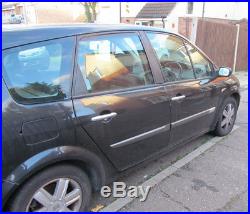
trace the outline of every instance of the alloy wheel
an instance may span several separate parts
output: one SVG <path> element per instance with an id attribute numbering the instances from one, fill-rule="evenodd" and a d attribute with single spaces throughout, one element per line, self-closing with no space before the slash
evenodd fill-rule
<path id="1" fill-rule="evenodd" d="M 68 178 L 58 178 L 47 183 L 36 191 L 32 197 L 26 208 L 26 212 L 44 212 L 48 211 L 57 212 L 66 212 L 79 211 L 82 203 L 82 193 L 80 185 L 72 179 Z"/>
<path id="2" fill-rule="evenodd" d="M 235 109 L 233 105 L 233 104 L 230 103 L 226 105 L 224 109 L 222 114 L 222 118 L 221 125 L 222 129 L 227 130 L 231 128 L 233 126 L 235 117 Z"/>

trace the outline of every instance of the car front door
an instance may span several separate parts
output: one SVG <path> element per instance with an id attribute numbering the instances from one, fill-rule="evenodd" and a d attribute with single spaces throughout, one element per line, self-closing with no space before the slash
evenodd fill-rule
<path id="1" fill-rule="evenodd" d="M 214 72 L 210 62 L 190 44 L 185 44 L 182 38 L 178 37 L 178 36 L 161 33 L 146 33 L 158 58 L 161 69 L 166 82 L 166 91 L 172 89 L 171 106 L 171 142 L 170 146 L 174 146 L 200 134 L 209 131 L 213 121 L 218 100 L 218 91 L 215 84 L 211 81 L 213 78 Z"/>
<path id="2" fill-rule="evenodd" d="M 140 162 L 150 157 L 161 150 L 168 145 L 170 136 L 170 97 L 166 94 L 164 86 L 156 84 L 156 76 L 152 71 L 152 63 L 149 62 L 139 36 L 136 32 L 128 32 L 120 33 L 116 32 L 111 34 L 100 34 L 86 37 L 84 36 L 79 38 L 75 81 L 74 96 L 73 102 L 76 115 L 80 126 L 90 135 L 93 140 L 117 168 L 121 170 Z"/>

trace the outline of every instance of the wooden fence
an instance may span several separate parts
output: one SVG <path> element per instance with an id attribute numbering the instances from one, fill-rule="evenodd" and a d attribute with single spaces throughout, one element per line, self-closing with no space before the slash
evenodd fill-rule
<path id="1" fill-rule="evenodd" d="M 210 20 L 205 20 L 199 19 L 197 25 L 196 41 L 196 45 L 202 49 L 218 66 L 227 66 L 233 68 L 235 48 L 236 42 L 237 26 L 233 23 L 227 22 L 229 23 Z M 237 57 L 236 66 L 236 70 L 248 70 L 248 33 L 247 22 L 242 22 L 244 23 L 239 23 L 240 27 L 238 45 Z"/>

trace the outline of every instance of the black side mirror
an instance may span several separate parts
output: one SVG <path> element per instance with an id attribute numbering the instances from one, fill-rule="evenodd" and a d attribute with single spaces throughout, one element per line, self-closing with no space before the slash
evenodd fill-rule
<path id="1" fill-rule="evenodd" d="M 232 70 L 230 68 L 226 67 L 220 67 L 218 71 L 218 76 L 225 77 L 227 77 L 231 75 L 232 74 Z"/>

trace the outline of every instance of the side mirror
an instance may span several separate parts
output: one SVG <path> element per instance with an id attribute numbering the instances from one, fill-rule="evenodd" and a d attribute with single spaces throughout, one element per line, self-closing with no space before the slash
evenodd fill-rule
<path id="1" fill-rule="evenodd" d="M 220 67 L 218 73 L 219 76 L 223 77 L 227 77 L 231 75 L 232 74 L 232 70 L 230 68 L 224 67 Z"/>

